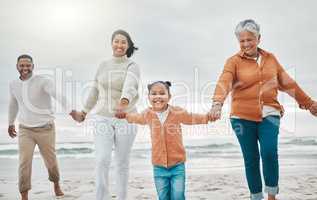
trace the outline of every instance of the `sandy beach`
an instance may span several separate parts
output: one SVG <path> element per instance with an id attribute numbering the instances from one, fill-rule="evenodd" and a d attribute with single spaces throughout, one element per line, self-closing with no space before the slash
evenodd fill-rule
<path id="1" fill-rule="evenodd" d="M 186 199 L 193 200 L 246 200 L 250 198 L 245 177 L 243 160 L 239 145 L 235 137 L 218 123 L 219 126 L 197 127 L 184 127 L 184 144 L 187 152 L 186 173 Z M 280 193 L 277 200 L 317 200 L 317 136 L 302 135 L 311 131 L 302 131 L 303 134 L 287 133 L 282 123 L 281 134 L 279 142 L 280 180 Z M 58 131 L 56 147 L 61 175 L 61 184 L 65 194 L 62 200 L 95 200 L 95 176 L 94 145 L 91 134 L 81 132 L 83 127 L 76 127 L 72 129 L 59 129 Z M 150 139 L 147 129 L 140 129 L 131 152 L 129 188 L 129 200 L 157 199 L 152 174 Z M 10 140 L 4 135 L 0 138 L 3 143 L 0 146 L 0 200 L 19 200 L 18 185 L 18 153 L 17 144 Z M 47 173 L 42 159 L 36 148 L 33 162 L 32 183 L 32 189 L 30 193 L 30 200 L 51 200 L 56 199 L 53 194 L 52 185 L 48 180 Z M 111 184 L 110 189 L 115 200 L 114 166 L 112 162 L 110 176 Z M 225 134 L 219 134 L 215 133 L 216 128 Z M 308 125 L 300 128 L 314 129 Z"/>
<path id="2" fill-rule="evenodd" d="M 186 195 L 187 199 L 200 200 L 206 199 L 229 200 L 248 199 L 249 194 L 246 185 L 242 160 L 241 158 L 202 158 L 192 159 L 187 162 L 187 169 Z M 308 155 L 310 156 L 290 157 L 286 156 L 280 159 L 280 192 L 279 199 L 284 200 L 317 200 L 317 156 Z M 60 158 L 59 161 L 62 178 L 61 183 L 65 193 L 63 200 L 94 200 L 94 158 Z M 156 195 L 152 175 L 152 167 L 149 160 L 141 159 L 131 159 L 129 187 L 129 199 L 156 199 Z M 17 159 L 0 159 L 0 200 L 13 200 L 18 199 L 17 178 Z M 32 188 L 30 195 L 30 200 L 48 200 L 55 199 L 50 183 L 48 182 L 46 173 L 42 159 L 36 157 L 33 163 Z M 115 200 L 114 188 L 112 184 L 113 198 Z M 112 180 L 113 172 L 110 177 Z"/>

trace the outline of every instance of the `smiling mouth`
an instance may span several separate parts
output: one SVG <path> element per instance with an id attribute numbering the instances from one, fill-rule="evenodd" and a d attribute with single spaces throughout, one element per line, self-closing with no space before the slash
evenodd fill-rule
<path id="1" fill-rule="evenodd" d="M 20 73 L 20 75 L 24 76 L 29 74 L 33 71 L 29 70 L 22 70 L 18 73 Z"/>
<path id="2" fill-rule="evenodd" d="M 164 102 L 160 100 L 153 101 L 154 104 L 160 104 L 164 103 Z"/>

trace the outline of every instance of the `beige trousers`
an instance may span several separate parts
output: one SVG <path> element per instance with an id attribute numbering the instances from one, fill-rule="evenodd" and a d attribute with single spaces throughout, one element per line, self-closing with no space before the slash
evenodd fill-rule
<path id="1" fill-rule="evenodd" d="M 53 182 L 59 182 L 59 173 L 56 155 L 55 152 L 55 126 L 53 122 L 51 122 L 42 127 L 28 127 L 21 125 L 19 127 L 19 134 L 18 138 L 19 144 L 19 191 L 23 192 L 27 191 L 31 189 L 31 182 L 32 164 L 34 149 L 37 144 L 40 152 L 40 153 L 44 160 L 47 170 L 48 170 L 49 180 Z"/>

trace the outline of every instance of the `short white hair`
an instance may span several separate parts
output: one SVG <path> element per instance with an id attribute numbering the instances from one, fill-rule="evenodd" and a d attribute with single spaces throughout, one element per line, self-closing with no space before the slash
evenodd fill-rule
<path id="1" fill-rule="evenodd" d="M 258 38 L 260 35 L 260 26 L 252 19 L 247 19 L 245 20 L 244 20 L 238 23 L 238 24 L 235 29 L 235 34 L 238 39 L 239 39 L 239 37 L 240 33 L 244 31 L 248 31 L 252 33 Z"/>

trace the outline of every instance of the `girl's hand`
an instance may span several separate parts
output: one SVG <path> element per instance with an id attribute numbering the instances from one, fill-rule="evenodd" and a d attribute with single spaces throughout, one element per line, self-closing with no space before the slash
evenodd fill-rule
<path id="1" fill-rule="evenodd" d="M 115 118 L 116 117 L 122 119 L 122 118 L 126 118 L 126 114 L 125 110 L 127 109 L 129 102 L 127 99 L 124 98 L 120 100 L 120 102 L 116 108 Z"/>
<path id="2" fill-rule="evenodd" d="M 309 111 L 310 111 L 312 115 L 317 116 L 317 103 L 315 100 L 314 103 L 310 106 Z"/>
<path id="3" fill-rule="evenodd" d="M 125 112 L 119 112 L 121 113 L 117 113 L 116 112 L 115 117 L 121 119 L 125 119 L 127 117 L 127 113 Z"/>
<path id="4" fill-rule="evenodd" d="M 214 102 L 211 109 L 208 113 L 208 120 L 211 121 L 215 121 L 220 119 L 221 117 L 222 103 L 218 102 Z"/>

